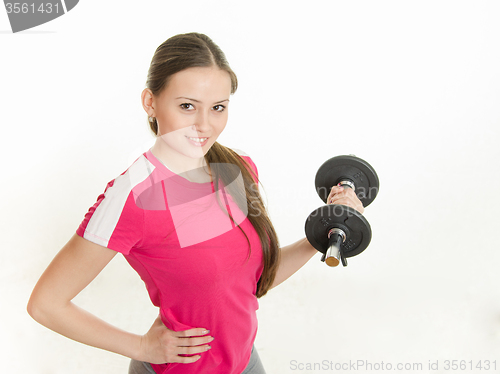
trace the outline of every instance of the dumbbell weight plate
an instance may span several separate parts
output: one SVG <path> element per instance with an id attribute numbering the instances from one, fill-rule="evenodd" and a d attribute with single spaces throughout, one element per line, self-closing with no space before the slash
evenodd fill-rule
<path id="1" fill-rule="evenodd" d="M 329 204 L 321 207 L 312 212 L 306 220 L 305 228 L 307 240 L 320 252 L 325 253 L 328 249 L 329 243 L 328 232 L 333 228 L 340 228 L 346 235 L 346 239 L 341 246 L 342 252 L 344 257 L 352 257 L 357 255 L 367 248 L 371 240 L 371 228 L 367 220 L 357 211 L 352 208 L 343 205 Z"/>
<path id="2" fill-rule="evenodd" d="M 373 167 L 365 161 L 355 156 L 349 155 L 343 155 L 334 157 L 328 160 L 318 169 L 315 180 L 316 190 L 322 200 L 327 204 L 327 199 L 332 187 L 338 184 L 341 180 L 346 179 L 355 183 L 355 192 L 362 203 L 364 207 L 368 206 L 375 198 L 378 192 L 379 186 L 379 179 Z"/>

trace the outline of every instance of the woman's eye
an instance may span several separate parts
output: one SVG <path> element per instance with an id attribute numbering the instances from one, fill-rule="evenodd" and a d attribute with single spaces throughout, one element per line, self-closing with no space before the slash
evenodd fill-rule
<path id="1" fill-rule="evenodd" d="M 220 112 L 224 111 L 226 107 L 222 105 L 217 105 L 213 107 L 214 110 Z"/>
<path id="2" fill-rule="evenodd" d="M 181 108 L 184 109 L 188 110 L 193 108 L 193 105 L 190 103 L 184 103 L 180 104 Z"/>

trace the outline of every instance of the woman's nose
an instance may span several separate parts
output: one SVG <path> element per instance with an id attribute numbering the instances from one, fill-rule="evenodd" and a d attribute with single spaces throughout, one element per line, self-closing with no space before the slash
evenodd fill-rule
<path id="1" fill-rule="evenodd" d="M 197 115 L 195 121 L 194 126 L 196 130 L 197 131 L 202 133 L 208 131 L 210 127 L 208 114 L 202 111 L 200 111 Z"/>

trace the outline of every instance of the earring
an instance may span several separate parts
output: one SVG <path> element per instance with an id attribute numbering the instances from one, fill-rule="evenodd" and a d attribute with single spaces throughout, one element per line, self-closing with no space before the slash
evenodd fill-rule
<path id="1" fill-rule="evenodd" d="M 154 122 L 154 117 L 149 116 L 151 117 L 149 117 L 149 122 L 152 122 L 150 123 Z"/>

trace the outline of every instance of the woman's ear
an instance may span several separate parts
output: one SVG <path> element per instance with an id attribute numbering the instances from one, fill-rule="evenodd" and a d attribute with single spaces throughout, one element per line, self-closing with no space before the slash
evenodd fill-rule
<path id="1" fill-rule="evenodd" d="M 154 97 L 152 92 L 149 88 L 145 88 L 142 92 L 141 97 L 141 103 L 148 116 L 153 117 L 155 117 L 154 108 Z"/>

